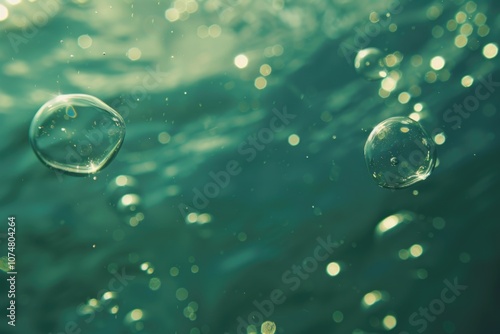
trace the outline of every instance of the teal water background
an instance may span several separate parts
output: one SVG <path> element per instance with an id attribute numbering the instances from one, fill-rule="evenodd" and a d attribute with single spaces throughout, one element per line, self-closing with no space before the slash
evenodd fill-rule
<path id="1" fill-rule="evenodd" d="M 249 0 L 163 1 L 35 1 L 0 1 L 9 14 L 0 24 L 0 121 L 2 125 L 0 186 L 1 256 L 7 255 L 7 216 L 16 215 L 17 327 L 8 326 L 3 312 L 0 322 L 0 333 L 239 333 L 242 318 L 246 324 L 275 321 L 278 333 L 498 333 L 499 259 L 499 101 L 498 86 L 490 85 L 491 95 L 466 117 L 447 111 L 474 94 L 484 81 L 500 82 L 499 57 L 485 59 L 483 46 L 500 41 L 499 2 L 479 0 L 471 14 L 466 1 L 401 1 L 396 10 L 393 1 L 316 0 L 312 1 Z M 28 126 L 39 107 L 55 95 L 79 92 L 96 96 L 121 113 L 128 129 L 123 146 L 112 163 L 96 175 L 81 177 L 61 175 L 45 167 L 34 155 L 28 139 Z M 420 123 L 430 134 L 440 128 L 446 135 L 445 143 L 437 147 L 439 165 L 427 180 L 398 191 L 378 188 L 367 171 L 362 149 L 373 126 L 391 116 L 409 116 L 418 102 L 423 104 Z M 387 54 L 398 52 L 402 60 L 394 68 L 397 86 L 387 98 L 380 97 L 381 81 L 367 81 L 352 67 L 356 49 L 375 46 Z M 196 195 L 234 160 L 241 169 L 206 203 L 196 206 Z M 427 321 L 419 312 L 441 298 L 443 289 L 454 279 L 467 288 Z M 264 145 L 251 143 L 283 113 L 290 115 Z M 403 222 L 381 236 L 376 231 L 378 222 L 397 213 Z M 474 26 L 466 47 L 456 47 L 455 39 L 466 22 Z M 328 257 L 318 261 L 315 250 L 331 240 L 336 245 Z M 487 16 L 488 33 L 481 37 L 474 19 L 479 12 Z M 1 310 L 7 309 L 7 274 L 1 271 Z M 282 292 L 281 301 L 262 311 L 263 302 L 277 289 Z M 467 21 L 451 32 L 446 25 L 461 12 L 467 13 Z M 258 89 L 261 65 L 272 67 L 264 89 Z M 429 62 L 437 55 L 446 59 L 445 69 L 433 72 Z M 363 305 L 364 296 L 378 290 L 383 298 L 371 306 Z M 233 61 L 239 53 L 248 57 L 248 66 L 240 70 Z M 330 262 L 340 263 L 340 272 L 332 278 L 325 269 Z M 116 186 L 116 178 L 122 174 L 135 181 L 124 187 Z M 407 254 L 413 245 L 421 245 L 423 253 L 415 257 Z M 467 74 L 475 79 L 471 87 L 464 87 L 460 82 Z M 397 96 L 410 91 L 411 101 L 402 104 Z M 287 141 L 295 133 L 301 142 L 295 147 Z M 126 194 L 134 194 L 135 206 L 122 199 Z M 371 12 L 379 13 L 379 22 L 369 22 Z M 389 331 L 390 315 L 398 321 Z M 312 265 L 298 274 L 294 268 Z"/>

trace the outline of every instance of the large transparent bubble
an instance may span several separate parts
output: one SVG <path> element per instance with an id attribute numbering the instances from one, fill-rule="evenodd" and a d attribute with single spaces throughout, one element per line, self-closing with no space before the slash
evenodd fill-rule
<path id="1" fill-rule="evenodd" d="M 29 132 L 29 136 L 34 152 L 43 163 L 50 167 L 63 172 L 76 175 L 84 175 L 97 172 L 108 164 L 118 152 L 124 139 L 125 133 L 125 124 L 123 119 L 116 111 L 100 100 L 90 95 L 79 94 L 59 95 L 44 104 L 38 111 L 32 121 Z"/>
<path id="2" fill-rule="evenodd" d="M 407 117 L 394 117 L 383 121 L 376 126 L 368 137 L 364 149 L 365 158 L 370 173 L 375 181 L 382 187 L 395 189 L 407 187 L 415 183 L 425 179 L 430 175 L 435 165 L 436 159 L 435 145 L 432 140 L 426 133 L 419 123 Z"/>

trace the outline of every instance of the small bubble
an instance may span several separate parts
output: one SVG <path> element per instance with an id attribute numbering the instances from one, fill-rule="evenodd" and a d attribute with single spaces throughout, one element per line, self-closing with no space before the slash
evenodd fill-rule
<path id="1" fill-rule="evenodd" d="M 288 143 L 292 146 L 297 146 L 300 142 L 300 137 L 298 135 L 294 134 L 293 134 L 288 137 Z"/>
<path id="2" fill-rule="evenodd" d="M 154 277 L 150 279 L 149 284 L 149 288 L 154 291 L 158 290 L 161 286 L 161 282 L 159 278 Z"/>
<path id="3" fill-rule="evenodd" d="M 183 288 L 178 288 L 176 291 L 176 297 L 179 301 L 183 301 L 187 299 L 189 294 L 187 289 Z"/>
<path id="4" fill-rule="evenodd" d="M 498 54 L 498 46 L 494 43 L 489 43 L 483 47 L 483 56 L 488 59 L 492 59 L 496 57 Z"/>
<path id="5" fill-rule="evenodd" d="M 238 240 L 242 242 L 246 241 L 247 240 L 247 236 L 246 233 L 242 232 L 240 232 L 237 236 Z"/>
<path id="6" fill-rule="evenodd" d="M 102 169 L 115 157 L 121 146 L 125 135 L 125 124 L 122 117 L 113 109 L 100 100 L 92 96 L 81 94 L 71 94 L 69 95 L 60 95 L 44 104 L 38 111 L 32 121 L 29 132 L 29 136 L 34 152 L 41 161 L 49 167 L 69 174 L 78 175 L 92 174 Z"/>
<path id="7" fill-rule="evenodd" d="M 379 303 L 384 302 L 384 300 L 388 299 L 385 292 L 377 290 L 374 290 L 370 292 L 365 294 L 362 299 L 361 303 L 364 309 L 369 309 L 374 306 L 374 305 Z"/>
<path id="8" fill-rule="evenodd" d="M 435 229 L 440 230 L 444 229 L 446 225 L 446 223 L 444 219 L 440 217 L 437 217 L 433 219 L 432 223 Z"/>
<path id="9" fill-rule="evenodd" d="M 82 35 L 80 36 L 79 36 L 77 41 L 79 46 L 83 49 L 86 49 L 92 46 L 92 38 L 88 35 Z"/>
<path id="10" fill-rule="evenodd" d="M 333 314 L 333 320 L 337 323 L 339 323 L 343 321 L 344 317 L 343 313 L 340 311 L 335 311 Z"/>
<path id="11" fill-rule="evenodd" d="M 178 276 L 179 274 L 179 269 L 177 267 L 173 267 L 169 269 L 171 270 L 169 271 L 171 276 L 174 277 Z"/>
<path id="12" fill-rule="evenodd" d="M 430 64 L 431 68 L 437 71 L 443 69 L 446 63 L 446 62 L 444 58 L 440 56 L 436 56 L 431 59 Z"/>
<path id="13" fill-rule="evenodd" d="M 395 327 L 397 323 L 397 318 L 392 315 L 387 315 L 383 320 L 383 325 L 386 330 L 391 330 Z"/>
<path id="14" fill-rule="evenodd" d="M 115 314 L 118 312 L 119 308 L 119 297 L 117 292 L 107 291 L 102 296 L 100 302 L 100 306 L 104 308 L 108 313 Z"/>
<path id="15" fill-rule="evenodd" d="M 242 69 L 246 68 L 248 66 L 249 60 L 247 56 L 243 54 L 238 54 L 234 59 L 234 63 L 237 68 Z"/>
<path id="16" fill-rule="evenodd" d="M 462 252 L 459 256 L 459 258 L 460 262 L 465 263 L 469 263 L 471 259 L 471 258 L 470 254 L 466 253 L 467 252 Z"/>
<path id="17" fill-rule="evenodd" d="M 337 276 L 341 271 L 341 266 L 336 262 L 332 262 L 328 264 L 326 268 L 326 271 L 329 276 Z"/>
<path id="18" fill-rule="evenodd" d="M 428 277 L 428 273 L 427 270 L 423 269 L 418 269 L 416 273 L 416 276 L 420 279 L 426 279 Z"/>
<path id="19" fill-rule="evenodd" d="M 407 117 L 393 117 L 382 122 L 375 127 L 368 138 L 364 149 L 365 159 L 370 173 L 380 187 L 396 189 L 407 187 L 415 183 L 425 179 L 431 174 L 436 162 L 435 146 L 433 141 L 426 133 L 419 123 Z"/>
<path id="20" fill-rule="evenodd" d="M 274 334 L 276 330 L 276 326 L 274 322 L 270 321 L 265 321 L 261 326 L 261 333 L 264 334 Z"/>
<path id="21" fill-rule="evenodd" d="M 357 72 L 362 75 L 369 80 L 376 80 L 381 79 L 387 77 L 387 70 L 384 63 L 384 56 L 382 52 L 378 49 L 374 48 L 368 48 L 359 51 L 355 58 L 354 65 Z"/>
<path id="22" fill-rule="evenodd" d="M 166 144 L 170 142 L 171 136 L 166 132 L 161 132 L 158 136 L 158 141 L 162 144 Z"/>
<path id="23" fill-rule="evenodd" d="M 126 323 L 130 323 L 141 320 L 143 318 L 144 314 L 142 310 L 140 309 L 135 309 L 131 311 L 125 316 L 125 321 Z"/>

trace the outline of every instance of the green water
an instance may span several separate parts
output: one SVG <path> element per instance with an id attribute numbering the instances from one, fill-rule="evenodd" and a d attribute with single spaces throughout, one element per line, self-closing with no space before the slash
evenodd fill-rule
<path id="1" fill-rule="evenodd" d="M 499 185 L 499 64 L 500 13 L 498 1 L 454 1 L 242 0 L 112 1 L 0 0 L 0 121 L 2 125 L 0 189 L 0 256 L 8 256 L 8 216 L 16 216 L 15 327 L 8 324 L 9 266 L 5 257 L 0 263 L 1 333 L 232 333 L 259 333 L 262 322 L 274 321 L 277 333 L 500 333 L 497 319 L 499 284 Z M 113 161 L 96 173 L 79 178 L 49 169 L 34 153 L 27 133 L 37 109 L 60 94 L 88 94 L 98 98 L 122 115 L 126 128 L 125 140 Z M 395 115 L 415 118 L 436 143 L 437 166 L 428 178 L 401 190 L 378 188 L 365 163 L 363 149 L 370 132 L 379 123 Z M 369 80 L 353 65 L 358 50 L 377 47 L 385 57 L 382 79 Z"/>

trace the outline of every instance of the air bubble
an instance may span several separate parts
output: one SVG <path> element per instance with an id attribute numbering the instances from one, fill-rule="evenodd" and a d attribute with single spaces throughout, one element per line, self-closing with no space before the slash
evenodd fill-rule
<path id="1" fill-rule="evenodd" d="M 261 333 L 264 334 L 274 334 L 276 330 L 276 326 L 274 322 L 270 321 L 265 321 L 261 326 Z"/>
<path id="2" fill-rule="evenodd" d="M 384 55 L 379 49 L 373 48 L 368 48 L 359 51 L 356 56 L 354 63 L 355 68 L 358 73 L 362 75 L 368 80 L 376 80 L 381 79 L 387 77 L 387 70 L 385 66 L 384 59 Z"/>
<path id="3" fill-rule="evenodd" d="M 117 292 L 107 291 L 102 296 L 100 302 L 100 304 L 108 313 L 115 314 L 118 312 L 119 308 L 119 297 Z"/>
<path id="4" fill-rule="evenodd" d="M 436 162 L 436 155 L 434 142 L 426 133 L 419 123 L 407 117 L 393 117 L 382 122 L 375 127 L 367 139 L 364 149 L 365 158 L 370 174 L 380 187 L 396 189 L 407 187 L 415 183 L 425 179 L 431 174 Z"/>
<path id="5" fill-rule="evenodd" d="M 49 167 L 72 175 L 86 175 L 94 173 L 105 167 L 116 155 L 120 148 L 125 136 L 125 124 L 123 118 L 112 108 L 93 96 L 81 94 L 71 94 L 67 95 L 60 95 L 45 103 L 38 111 L 32 121 L 29 132 L 29 136 L 33 150 L 39 159 Z"/>

